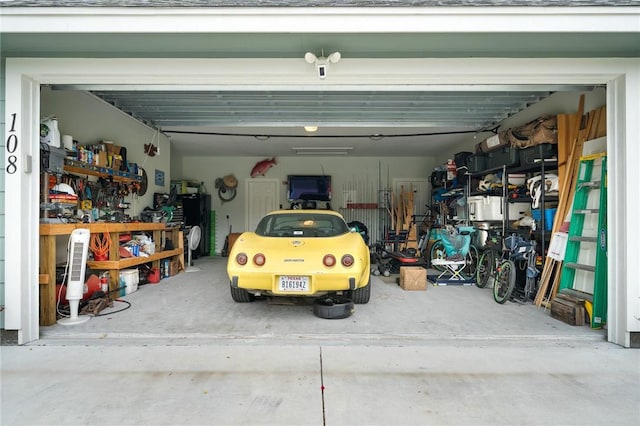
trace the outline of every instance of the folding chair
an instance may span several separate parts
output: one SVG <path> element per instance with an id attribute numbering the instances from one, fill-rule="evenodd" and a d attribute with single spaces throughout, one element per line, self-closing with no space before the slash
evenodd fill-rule
<path id="1" fill-rule="evenodd" d="M 432 265 L 440 267 L 442 271 L 439 275 L 431 280 L 438 284 L 455 283 L 460 284 L 475 283 L 474 279 L 465 275 L 468 264 L 467 255 L 468 257 L 471 241 L 471 236 L 475 231 L 475 227 L 465 226 L 457 226 L 459 227 L 448 226 L 441 234 L 441 239 L 445 249 L 445 257 L 431 260 Z"/>

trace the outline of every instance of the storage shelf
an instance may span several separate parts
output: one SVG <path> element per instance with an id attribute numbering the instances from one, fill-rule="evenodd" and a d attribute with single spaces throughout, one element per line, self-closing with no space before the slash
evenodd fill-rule
<path id="1" fill-rule="evenodd" d="M 468 172 L 465 174 L 468 179 L 468 184 L 470 188 L 471 178 L 477 176 L 483 176 L 490 173 L 503 172 L 503 182 L 507 181 L 505 175 L 520 173 L 532 173 L 539 172 L 543 179 L 547 171 L 558 170 L 558 162 L 556 158 L 540 160 L 534 163 L 515 167 L 499 166 L 475 172 Z M 503 193 L 496 196 L 503 197 L 502 201 L 505 211 L 504 218 L 502 222 L 504 236 L 513 233 L 522 233 L 523 230 L 511 229 L 509 222 L 516 218 L 510 218 L 508 212 L 508 204 L 531 203 L 533 199 L 529 196 L 513 198 L 509 197 L 509 189 L 503 186 L 501 189 Z M 542 228 L 548 224 L 540 222 L 540 228 L 535 231 L 525 231 L 540 241 L 538 252 L 544 256 L 551 236 L 551 231 Z M 543 215 L 545 210 L 549 208 L 549 203 L 554 203 L 559 201 L 559 196 L 542 194 L 539 208 Z M 468 195 L 472 194 L 469 190 Z"/>
<path id="2" fill-rule="evenodd" d="M 507 173 L 521 173 L 532 172 L 540 170 L 544 164 L 545 169 L 550 170 L 557 169 L 558 165 L 557 159 L 546 159 L 546 160 L 537 162 L 533 164 L 529 165 L 520 166 L 514 167 L 507 167 Z M 467 171 L 464 175 L 477 176 L 484 175 L 486 174 L 503 171 L 504 166 L 499 166 L 475 172 L 471 172 Z"/>
<path id="3" fill-rule="evenodd" d="M 88 224 L 84 223 L 60 224 L 40 224 L 40 235 L 69 235 L 74 229 L 81 228 L 85 228 L 89 229 L 91 233 L 113 232 L 120 233 L 125 233 L 141 231 L 168 230 L 173 230 L 166 225 L 168 224 L 162 223 L 130 222 L 131 223 L 109 222 L 93 222 Z"/>
<path id="4" fill-rule="evenodd" d="M 142 182 L 143 177 L 138 175 L 127 172 L 100 166 L 92 165 L 68 158 L 64 160 L 64 171 L 66 172 L 84 175 L 89 175 L 99 177 L 108 177 L 113 178 L 114 181 L 127 182 Z"/>
<path id="5" fill-rule="evenodd" d="M 97 261 L 87 261 L 87 265 L 92 269 L 98 269 L 119 270 L 129 268 L 138 265 L 175 256 L 182 253 L 182 249 L 173 249 L 171 250 L 167 250 L 144 257 L 137 257 L 123 258 L 119 260 Z"/>

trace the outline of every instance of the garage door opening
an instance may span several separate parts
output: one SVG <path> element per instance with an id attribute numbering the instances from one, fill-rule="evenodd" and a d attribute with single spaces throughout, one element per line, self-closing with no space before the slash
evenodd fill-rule
<path id="1" fill-rule="evenodd" d="M 17 107 L 16 111 L 29 111 L 33 117 L 39 116 L 36 106 L 38 105 L 39 98 L 36 91 L 31 91 L 34 94 L 32 98 L 24 95 L 30 91 L 21 90 L 15 90 L 11 93 L 7 93 L 8 105 Z M 64 71 L 65 65 L 61 63 L 62 67 L 57 72 L 57 77 L 55 72 L 43 77 L 41 70 L 36 72 L 33 68 L 31 71 L 22 69 L 24 64 L 19 64 L 20 61 L 18 61 L 15 75 L 13 72 L 8 73 L 8 78 L 15 78 L 16 75 L 22 75 L 33 76 L 34 74 L 39 78 L 31 81 L 38 86 L 40 83 L 49 84 L 55 84 L 61 82 L 56 79 L 60 79 L 69 71 Z M 23 187 L 28 189 L 17 197 L 22 202 L 36 199 L 38 185 L 33 176 L 26 178 L 22 176 L 17 181 L 16 189 Z M 37 303 L 33 302 L 35 294 L 33 292 L 29 305 L 24 307 L 27 312 L 32 312 L 29 316 L 30 320 L 29 322 L 30 326 L 25 328 L 21 325 L 20 329 L 24 332 L 29 331 L 25 336 L 30 336 L 26 341 L 31 340 L 38 337 L 37 322 Z M 37 278 L 33 271 L 38 269 L 32 267 L 28 269 L 21 268 L 11 273 L 19 282 L 37 282 Z M 18 253 L 37 244 L 37 234 L 32 231 L 28 233 L 31 237 L 27 238 L 21 238 Z M 615 93 L 624 94 L 624 89 L 610 86 L 609 99 L 608 105 L 610 109 L 615 109 L 615 101 L 612 105 L 611 100 L 616 100 Z M 23 219 L 31 222 L 31 229 L 36 228 L 35 224 L 38 223 L 34 214 L 35 210 L 33 208 L 30 217 Z M 609 141 L 608 144 L 615 157 L 616 151 L 617 153 L 615 140 Z M 8 232 L 8 240 L 23 236 L 18 232 Z M 133 78 L 133 82 L 137 80 L 139 84 L 144 84 L 145 81 L 142 72 L 139 77 Z M 29 143 L 34 153 L 38 148 L 35 143 L 35 138 L 31 138 Z M 77 73 L 77 61 L 70 61 L 67 65 L 72 68 L 75 68 Z M 167 84 L 177 84 L 170 81 L 176 77 L 167 75 Z M 547 69 L 546 80 L 554 73 Z M 8 180 L 7 185 L 7 192 L 9 196 L 10 192 L 10 183 Z M 20 289 L 15 289 L 15 295 L 18 295 L 23 291 Z M 599 81 L 596 83 L 601 84 L 606 82 L 606 78 L 603 82 L 601 76 Z M 186 165 L 182 164 L 180 168 L 183 173 Z M 468 76 L 469 81 L 473 81 L 473 76 Z M 615 129 L 617 124 L 612 123 L 611 127 Z M 26 134 L 36 134 L 28 131 Z M 615 199 L 616 195 L 615 193 L 611 195 Z M 91 75 L 88 68 L 87 75 Z M 558 77 L 558 81 L 562 81 L 562 78 Z M 15 324 L 20 324 L 20 321 L 16 321 Z M 35 63 L 36 69 L 38 69 L 38 65 Z M 29 129 L 25 125 L 24 130 Z M 27 88 L 30 84 L 25 84 Z M 37 286 L 32 288 L 33 289 L 37 289 Z M 86 65 L 91 68 L 90 64 Z M 99 84 L 98 80 L 95 84 Z M 615 139 L 615 132 L 613 136 Z M 620 274 L 622 271 L 618 271 Z M 34 100 L 34 102 L 29 101 Z"/>

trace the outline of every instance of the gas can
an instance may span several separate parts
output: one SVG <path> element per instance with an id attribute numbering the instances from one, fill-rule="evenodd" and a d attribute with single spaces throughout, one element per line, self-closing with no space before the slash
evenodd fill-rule
<path id="1" fill-rule="evenodd" d="M 160 281 L 161 277 L 160 272 L 158 268 L 151 268 L 150 270 L 147 278 L 150 283 L 157 283 Z"/>

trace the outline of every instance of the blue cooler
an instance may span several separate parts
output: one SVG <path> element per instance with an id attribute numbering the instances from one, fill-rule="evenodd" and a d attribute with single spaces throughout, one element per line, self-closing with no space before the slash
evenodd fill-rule
<path id="1" fill-rule="evenodd" d="M 545 231 L 551 231 L 553 227 L 553 224 L 557 210 L 557 208 L 549 208 L 545 210 Z M 541 220 L 541 213 L 540 209 L 532 209 L 532 215 L 533 219 L 539 224 Z"/>

